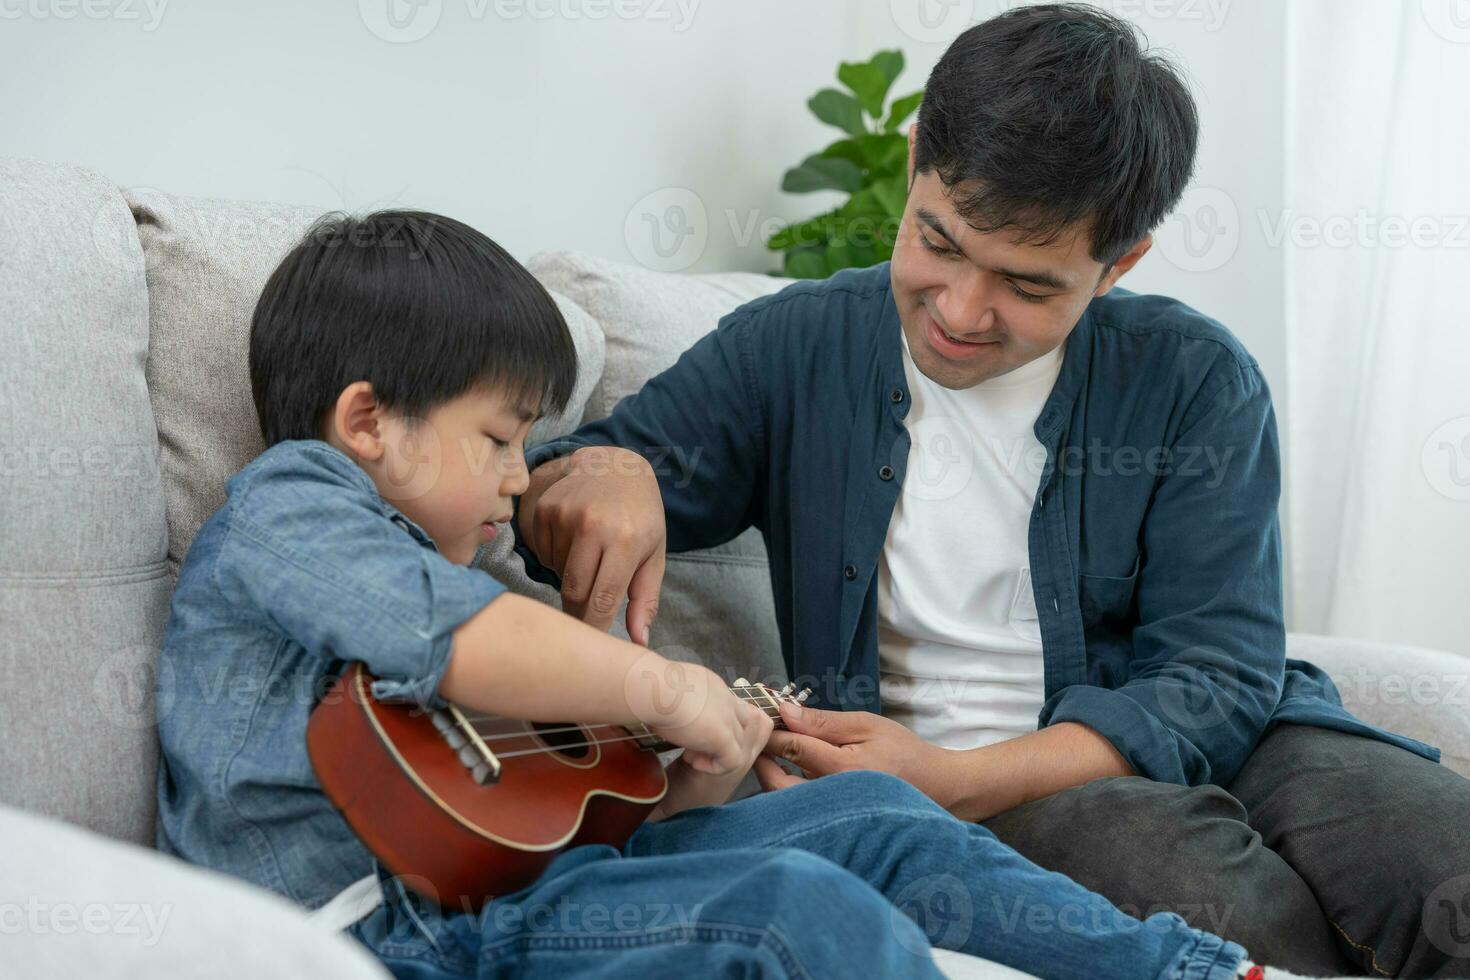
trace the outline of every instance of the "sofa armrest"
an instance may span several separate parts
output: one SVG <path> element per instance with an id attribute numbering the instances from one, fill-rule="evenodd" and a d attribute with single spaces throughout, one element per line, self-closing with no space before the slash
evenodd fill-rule
<path id="1" fill-rule="evenodd" d="M 1443 764 L 1470 778 L 1470 657 L 1425 648 L 1316 635 L 1290 633 L 1287 639 L 1287 656 L 1315 663 L 1330 675 L 1341 693 L 1344 706 L 1363 721 L 1441 748 Z"/>
<path id="2" fill-rule="evenodd" d="M 64 823 L 12 808 L 0 809 L 0 933 L 5 934 L 6 973 L 20 977 L 142 978 L 198 975 L 229 980 L 348 978 L 352 980 L 386 980 L 388 973 L 365 949 L 345 935 L 328 932 L 312 924 L 302 909 L 275 895 L 232 878 L 192 866 L 141 847 L 106 838 Z"/>

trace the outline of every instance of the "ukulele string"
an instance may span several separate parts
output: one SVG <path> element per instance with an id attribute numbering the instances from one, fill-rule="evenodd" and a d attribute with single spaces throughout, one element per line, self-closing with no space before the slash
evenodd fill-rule
<path id="1" fill-rule="evenodd" d="M 537 754 L 545 754 L 553 752 L 563 752 L 570 749 L 586 748 L 630 740 L 641 740 L 656 736 L 651 731 L 641 735 L 633 734 L 607 739 L 597 739 L 594 734 L 591 741 L 516 751 L 505 753 L 495 753 L 498 760 Z M 779 721 L 779 706 L 768 697 L 742 699 L 752 702 L 763 700 L 768 702 L 769 707 L 762 706 L 761 710 L 774 721 Z M 619 727 L 607 725 L 595 727 Z M 589 734 L 595 729 L 588 727 Z M 531 732 L 526 734 L 539 734 L 539 732 Z M 567 731 L 574 730 L 568 727 Z"/>
<path id="2" fill-rule="evenodd" d="M 476 732 L 485 743 L 515 738 L 522 738 L 528 735 L 542 735 L 563 734 L 593 727 L 619 727 L 604 725 L 595 726 L 574 724 L 560 727 L 539 728 L 491 735 L 486 733 Z M 779 710 L 771 701 L 771 695 L 750 695 L 748 689 L 732 690 L 740 700 L 755 704 L 773 720 L 779 717 Z M 766 701 L 770 706 L 761 703 Z"/>

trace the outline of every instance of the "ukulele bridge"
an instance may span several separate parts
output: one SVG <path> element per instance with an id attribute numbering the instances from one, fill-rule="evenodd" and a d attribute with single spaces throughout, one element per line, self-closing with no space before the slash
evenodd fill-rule
<path id="1" fill-rule="evenodd" d="M 446 709 L 433 712 L 431 718 L 433 724 L 456 754 L 458 759 L 469 771 L 474 782 L 480 785 L 497 782 L 500 776 L 501 764 L 478 733 L 455 705 L 449 704 Z"/>

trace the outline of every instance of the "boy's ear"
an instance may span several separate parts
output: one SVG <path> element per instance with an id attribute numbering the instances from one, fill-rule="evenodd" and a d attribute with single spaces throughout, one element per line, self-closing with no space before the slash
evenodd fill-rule
<path id="1" fill-rule="evenodd" d="M 383 416 L 382 409 L 373 392 L 370 382 L 364 380 L 355 382 L 343 389 L 334 406 L 328 422 L 330 441 L 360 461 L 377 461 L 384 452 L 384 432 L 381 424 Z"/>

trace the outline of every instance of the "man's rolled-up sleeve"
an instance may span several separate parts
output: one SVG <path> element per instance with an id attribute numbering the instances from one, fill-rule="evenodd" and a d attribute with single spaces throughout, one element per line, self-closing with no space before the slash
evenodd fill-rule
<path id="1" fill-rule="evenodd" d="M 1087 725 L 1109 739 L 1140 775 L 1177 784 L 1229 783 L 1255 747 L 1277 703 L 1283 682 L 1285 651 L 1278 502 L 1280 493 L 1279 442 L 1269 392 L 1258 367 L 1247 366 L 1197 402 L 1168 452 L 1141 534 L 1142 551 L 1135 592 L 1137 613 L 1127 674 L 1120 686 L 1072 685 L 1050 698 L 1041 715 L 1042 726 L 1069 720 Z"/>
<path id="2" fill-rule="evenodd" d="M 323 484 L 317 475 L 287 471 L 274 473 L 232 511 L 227 532 L 213 565 L 215 585 L 242 615 L 259 617 L 266 626 L 293 640 L 314 657 L 362 662 L 377 679 L 374 696 L 437 708 L 443 704 L 436 691 L 449 662 L 453 631 L 504 592 L 506 587 L 481 570 L 454 564 L 391 522 L 371 496 L 360 487 Z"/>

